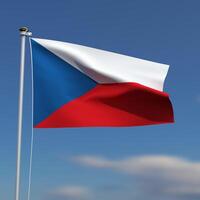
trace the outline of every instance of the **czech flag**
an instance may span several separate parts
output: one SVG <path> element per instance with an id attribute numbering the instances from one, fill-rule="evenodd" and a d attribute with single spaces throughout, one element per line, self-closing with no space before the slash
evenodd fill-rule
<path id="1" fill-rule="evenodd" d="M 168 94 L 163 91 L 164 81 L 168 71 L 169 66 L 167 65 L 144 60 L 115 53 L 88 47 L 64 42 L 50 40 L 33 38 L 31 41 L 32 50 L 33 70 L 34 111 L 34 128 L 51 128 L 74 127 L 129 126 L 151 125 L 153 124 L 170 123 L 174 122 L 172 106 Z"/>

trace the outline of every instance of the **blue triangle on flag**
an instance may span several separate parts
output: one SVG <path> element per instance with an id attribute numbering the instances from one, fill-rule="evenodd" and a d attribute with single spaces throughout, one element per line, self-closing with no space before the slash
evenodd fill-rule
<path id="1" fill-rule="evenodd" d="M 34 81 L 33 79 L 34 95 L 34 125 L 35 125 L 42 121 L 59 108 L 63 105 L 79 97 L 93 88 L 98 84 L 86 75 L 82 73 L 78 70 L 51 52 L 50 51 L 33 40 L 31 40 L 32 49 L 33 69 L 33 73 Z"/>

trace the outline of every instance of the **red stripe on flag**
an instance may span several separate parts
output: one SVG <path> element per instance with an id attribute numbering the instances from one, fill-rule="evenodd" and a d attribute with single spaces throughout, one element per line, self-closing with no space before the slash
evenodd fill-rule
<path id="1" fill-rule="evenodd" d="M 54 128 L 71 127 L 110 126 L 131 126 L 148 125 L 164 123 L 170 123 L 174 122 L 173 111 L 171 103 L 168 94 L 163 92 L 158 91 L 136 83 L 115 83 L 113 84 L 100 84 L 82 96 L 64 105 L 53 113 L 47 118 L 39 124 L 34 127 L 37 128 Z"/>

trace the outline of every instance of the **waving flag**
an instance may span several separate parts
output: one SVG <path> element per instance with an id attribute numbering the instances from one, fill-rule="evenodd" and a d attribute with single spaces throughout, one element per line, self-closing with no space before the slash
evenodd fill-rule
<path id="1" fill-rule="evenodd" d="M 100 126 L 131 126 L 148 125 L 173 122 L 173 109 L 167 93 L 163 92 L 163 87 L 169 66 L 164 64 L 157 63 L 106 51 L 79 45 L 51 40 L 41 39 L 31 38 L 33 66 L 34 92 L 34 128 L 41 128 L 81 127 Z"/>

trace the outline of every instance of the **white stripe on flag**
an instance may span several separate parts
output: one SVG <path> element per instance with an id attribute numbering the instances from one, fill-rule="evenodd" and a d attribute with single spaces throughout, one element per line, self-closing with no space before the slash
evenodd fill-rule
<path id="1" fill-rule="evenodd" d="M 80 45 L 63 42 L 51 40 L 42 39 L 34 38 L 35 41 L 56 55 L 76 68 L 94 80 L 99 83 L 105 83 L 128 82 L 135 82 L 154 89 L 158 90 L 163 91 L 164 80 L 165 80 L 168 70 L 169 66 L 167 65 L 136 58 L 124 55 L 111 52 L 88 47 Z"/>

